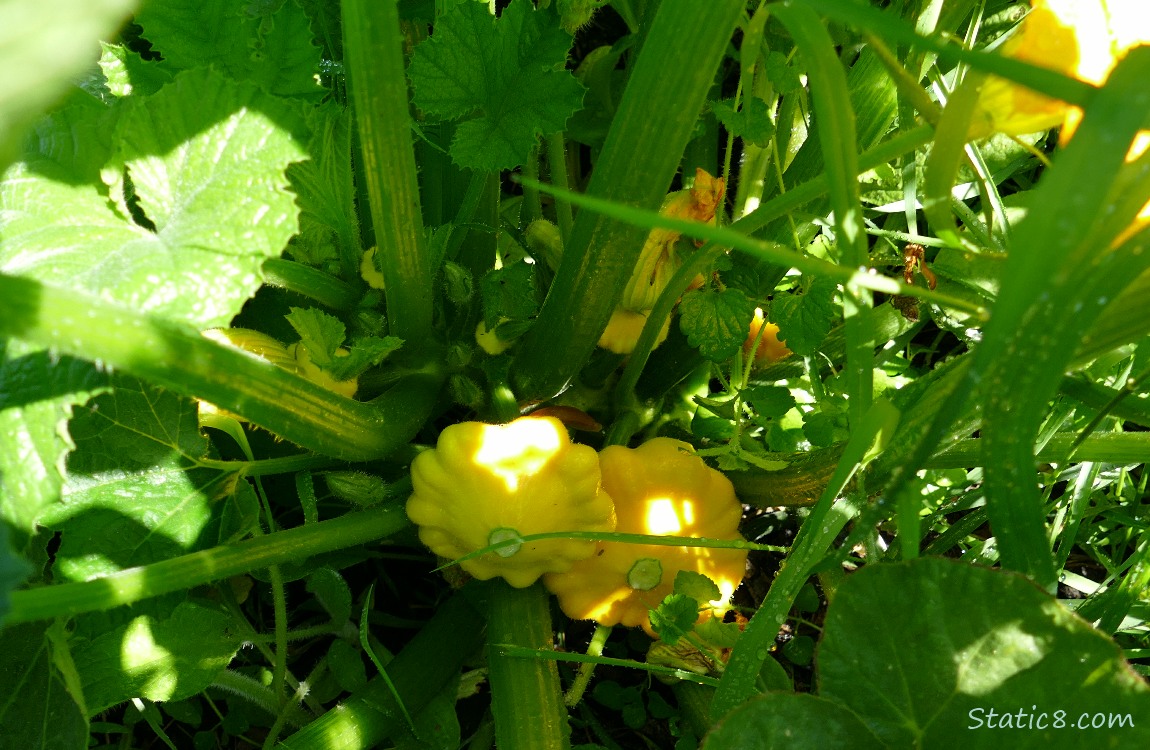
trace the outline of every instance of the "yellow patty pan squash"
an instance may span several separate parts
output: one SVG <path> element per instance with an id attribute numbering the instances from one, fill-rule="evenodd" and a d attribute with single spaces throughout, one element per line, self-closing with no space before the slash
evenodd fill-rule
<path id="1" fill-rule="evenodd" d="M 600 454 L 603 487 L 616 503 L 617 532 L 737 540 L 742 539 L 737 530 L 742 510 L 729 479 L 689 452 L 689 444 L 668 438 L 656 438 L 635 449 L 616 446 L 605 448 Z M 676 576 L 681 569 L 701 573 L 717 583 L 723 598 L 711 606 L 724 607 L 744 576 L 747 552 L 743 550 L 599 542 L 597 554 L 574 564 L 568 572 L 544 575 L 544 584 L 556 595 L 563 611 L 574 619 L 593 619 L 604 625 L 640 626 L 653 636 L 648 615 L 672 590 Z"/>
<path id="2" fill-rule="evenodd" d="M 613 531 L 615 524 L 612 501 L 601 486 L 598 459 L 593 448 L 572 443 L 564 425 L 554 417 L 524 417 L 500 426 L 470 421 L 449 426 L 441 434 L 436 448 L 419 454 L 411 466 L 413 493 L 405 506 L 422 542 L 439 556 L 454 560 L 489 545 L 531 534 L 567 531 Z M 463 569 L 480 580 L 501 576 L 514 587 L 528 587 L 544 573 L 561 572 L 595 552 L 595 541 L 556 539 L 514 544 L 461 563 Z"/>

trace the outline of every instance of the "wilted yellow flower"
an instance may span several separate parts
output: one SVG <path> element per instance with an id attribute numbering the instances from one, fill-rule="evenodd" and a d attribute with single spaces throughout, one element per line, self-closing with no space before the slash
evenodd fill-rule
<path id="1" fill-rule="evenodd" d="M 676 230 L 655 229 L 650 232 L 626 286 L 622 300 L 614 312 L 608 327 L 600 339 L 599 346 L 621 354 L 630 354 L 656 301 L 682 262 L 674 248 L 682 233 Z M 663 203 L 659 212 L 665 216 L 712 223 L 725 194 L 725 183 L 723 179 L 714 177 L 701 168 L 696 170 L 695 182 L 692 188 L 669 193 Z M 666 339 L 669 321 L 665 321 L 655 346 Z M 703 283 L 701 275 L 692 283 L 692 288 Z"/>

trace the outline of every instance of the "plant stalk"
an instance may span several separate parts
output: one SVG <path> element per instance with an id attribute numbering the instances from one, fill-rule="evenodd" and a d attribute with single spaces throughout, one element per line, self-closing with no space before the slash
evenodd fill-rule
<path id="1" fill-rule="evenodd" d="M 554 661 L 513 656 L 504 652 L 503 645 L 550 650 L 553 638 L 548 594 L 539 583 L 524 589 L 517 589 L 498 579 L 489 585 L 488 650 L 488 665 L 492 694 L 492 710 L 495 721 L 497 746 L 502 750 L 564 750 L 570 747 L 567 713 L 560 687 L 557 665 Z"/>
<path id="2" fill-rule="evenodd" d="M 6 625 L 102 610 L 193 587 L 278 564 L 300 561 L 317 554 L 367 543 L 393 535 L 407 527 L 409 523 L 402 505 L 397 504 L 364 511 L 350 513 L 339 518 L 277 532 L 235 543 L 216 547 L 144 566 L 126 569 L 110 575 L 88 581 L 55 585 L 16 591 L 10 595 L 10 611 L 5 620 Z"/>
<path id="3" fill-rule="evenodd" d="M 432 273 L 424 233 L 409 110 L 408 91 L 397 0 L 342 0 L 345 61 L 357 127 L 377 249 L 386 286 L 387 310 L 391 333 L 409 341 L 422 342 L 432 334 Z"/>
<path id="4" fill-rule="evenodd" d="M 186 325 L 137 313 L 79 292 L 45 285 L 28 279 L 0 274 L 0 337 L 18 338 L 131 374 L 185 396 L 202 399 L 241 416 L 287 440 L 317 452 L 345 460 L 382 459 L 408 442 L 422 425 L 434 405 L 443 376 L 440 365 L 433 358 L 372 402 L 358 402 L 338 395 L 255 356 L 207 339 Z"/>
<path id="5" fill-rule="evenodd" d="M 588 187 L 589 195 L 656 211 L 661 205 L 737 21 L 746 3 L 737 0 L 713 0 L 704 4 L 691 0 L 663 0 L 647 35 Z M 562 390 L 591 354 L 625 288 L 647 236 L 647 230 L 598 214 L 581 211 L 576 219 L 557 274 L 535 325 L 522 341 L 512 377 L 521 398 L 547 398 Z M 691 49 L 689 65 L 684 62 L 683 47 Z"/>

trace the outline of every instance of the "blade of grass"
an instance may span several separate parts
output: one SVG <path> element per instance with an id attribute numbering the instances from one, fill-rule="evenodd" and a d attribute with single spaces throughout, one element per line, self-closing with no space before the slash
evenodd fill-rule
<path id="1" fill-rule="evenodd" d="M 1080 341 L 1107 302 L 1150 264 L 1143 234 L 1116 250 L 1107 249 L 1150 196 L 1150 182 L 1143 176 L 1141 185 L 1128 185 L 1123 164 L 1130 143 L 1146 118 L 1150 98 L 1143 84 L 1150 71 L 1150 50 L 1132 50 L 1091 102 L 1082 127 L 1033 193 L 1030 213 L 1016 230 L 995 310 L 964 379 L 951 398 L 939 408 L 935 422 L 887 492 L 895 497 L 951 424 L 964 412 L 971 395 L 977 391 L 985 398 L 983 421 L 985 443 L 987 504 L 1005 566 L 1025 572 L 1048 589 L 1055 585 L 1055 573 L 1045 530 L 1045 510 L 1035 487 L 1034 437 L 1047 402 L 1053 394 Z"/>
<path id="2" fill-rule="evenodd" d="M 1150 432 L 1127 432 L 1095 434 L 1078 444 L 1074 454 L 1074 461 L 1091 462 L 1101 462 L 1120 465 L 1133 465 L 1143 463 L 1150 457 Z M 982 438 L 971 438 L 958 441 L 948 448 L 932 456 L 922 467 L 936 469 L 973 467 L 983 465 L 986 454 Z M 1074 433 L 1059 433 L 1050 439 L 1042 449 L 1037 452 L 1036 459 L 1042 462 L 1057 462 L 1065 458 L 1078 441 L 1078 435 Z"/>
<path id="3" fill-rule="evenodd" d="M 370 645 L 368 622 L 373 600 L 374 590 L 374 583 L 372 583 L 366 594 L 358 631 L 361 646 L 368 655 L 384 684 L 393 698 L 409 729 L 415 734 L 416 728 L 411 716 L 395 684 L 389 675 L 384 665 Z"/>
<path id="4" fill-rule="evenodd" d="M 843 284 L 853 284 L 862 288 L 885 293 L 913 296 L 942 306 L 964 311 L 980 317 L 988 316 L 988 311 L 976 304 L 964 299 L 933 291 L 925 287 L 905 284 L 900 278 L 887 277 L 829 262 L 816 257 L 799 254 L 777 243 L 759 240 L 737 231 L 744 226 L 738 223 L 725 227 L 718 227 L 700 222 L 675 218 L 621 204 L 584 195 L 536 182 L 530 184 L 542 192 L 560 196 L 581 207 L 648 228 L 667 228 L 680 232 L 684 235 L 741 251 L 786 268 L 792 268 L 814 275 L 828 276 Z M 525 184 L 529 184 L 525 178 L 520 180 Z"/>
<path id="5" fill-rule="evenodd" d="M 932 52 L 943 62 L 952 65 L 964 63 L 980 71 L 994 74 L 1029 87 L 1048 96 L 1081 106 L 1088 101 L 1092 93 L 1093 86 L 1048 69 L 992 53 L 967 50 L 941 38 L 922 36 L 916 33 L 913 27 L 892 13 L 849 0 L 800 0 L 801 3 L 825 17 L 874 33 L 892 42 L 906 45 L 912 48 Z"/>
<path id="6" fill-rule="evenodd" d="M 857 138 L 847 79 L 829 34 L 816 14 L 806 7 L 783 2 L 773 9 L 776 16 L 788 29 L 805 61 L 819 129 L 832 209 L 835 217 L 836 242 L 843 267 L 860 270 L 870 266 L 857 177 L 858 171 Z M 862 322 L 862 313 L 874 305 L 867 288 L 848 283 L 843 285 L 844 319 L 846 339 L 846 366 L 844 372 L 851 426 L 859 425 L 870 406 L 873 395 L 874 341 Z"/>
<path id="7" fill-rule="evenodd" d="M 923 208 L 935 235 L 958 247 L 963 246 L 951 208 L 952 202 L 952 188 L 956 183 L 959 169 L 966 160 L 966 144 L 970 121 L 978 103 L 981 77 L 976 73 L 969 75 L 950 96 L 938 122 L 934 143 L 927 161 L 923 190 Z"/>
<path id="8" fill-rule="evenodd" d="M 748 624 L 733 651 L 712 703 L 711 715 L 716 721 L 754 694 L 756 681 L 771 646 L 795 598 L 817 564 L 838 534 L 858 511 L 856 498 L 838 496 L 876 447 L 881 448 L 897 424 L 899 413 L 888 401 L 876 401 L 851 436 L 836 470 L 823 494 L 801 527 L 790 552 L 762 603 Z"/>
<path id="9" fill-rule="evenodd" d="M 1082 127 L 1035 193 L 1032 211 L 1020 227 L 1005 269 L 1007 275 L 978 355 L 988 372 L 983 434 L 988 457 L 984 474 L 988 510 L 1004 566 L 1027 573 L 1050 590 L 1057 583 L 1045 527 L 1045 510 L 1035 484 L 1034 434 L 1080 339 L 1101 312 L 1107 298 L 1150 265 L 1143 247 L 1107 251 L 1107 247 L 1134 217 L 1135 212 L 1116 212 L 1111 190 L 1125 159 L 1128 147 L 1145 120 L 1150 101 L 1144 85 L 1150 73 L 1150 49 L 1132 52 L 1116 69 L 1086 111 Z M 1150 197 L 1149 179 L 1143 183 L 1138 208 Z"/>
<path id="10" fill-rule="evenodd" d="M 504 655 L 513 658 L 523 658 L 620 667 L 640 670 L 656 675 L 664 675 L 704 685 L 717 686 L 720 682 L 716 679 L 685 670 L 662 666 L 645 662 L 594 655 L 534 649 L 508 644 L 496 644 L 491 647 L 497 649 Z"/>

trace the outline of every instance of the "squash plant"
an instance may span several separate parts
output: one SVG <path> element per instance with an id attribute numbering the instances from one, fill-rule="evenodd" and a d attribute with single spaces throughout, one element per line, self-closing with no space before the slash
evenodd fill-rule
<path id="1" fill-rule="evenodd" d="M 1023 745 L 1075 746 L 1087 728 L 1115 748 L 1147 745 L 1150 545 L 1146 530 L 1148 241 L 1150 94 L 1150 18 L 1136 0 L 896 0 L 491 0 L 61 0 L 1 5 L 0 169 L 0 738 L 11 747 L 494 747 L 772 747 L 778 744 L 925 747 Z"/>

